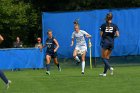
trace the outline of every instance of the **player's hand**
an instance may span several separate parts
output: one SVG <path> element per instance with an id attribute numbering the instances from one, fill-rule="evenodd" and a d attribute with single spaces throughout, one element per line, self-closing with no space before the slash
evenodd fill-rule
<path id="1" fill-rule="evenodd" d="M 69 45 L 72 47 L 73 45 L 74 44 Z"/>
<path id="2" fill-rule="evenodd" d="M 91 35 L 86 35 L 86 38 L 91 38 Z"/>
<path id="3" fill-rule="evenodd" d="M 54 53 L 58 50 L 54 49 Z"/>

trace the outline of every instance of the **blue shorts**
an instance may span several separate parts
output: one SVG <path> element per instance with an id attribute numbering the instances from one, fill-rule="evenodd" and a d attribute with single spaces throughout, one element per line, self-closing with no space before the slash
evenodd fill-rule
<path id="1" fill-rule="evenodd" d="M 111 42 L 106 40 L 102 40 L 101 43 L 101 47 L 104 49 L 113 50 L 114 46 L 114 42 Z"/>
<path id="2" fill-rule="evenodd" d="M 57 52 L 53 53 L 55 52 L 46 52 L 46 55 L 48 55 L 52 57 L 53 58 L 57 58 Z"/>

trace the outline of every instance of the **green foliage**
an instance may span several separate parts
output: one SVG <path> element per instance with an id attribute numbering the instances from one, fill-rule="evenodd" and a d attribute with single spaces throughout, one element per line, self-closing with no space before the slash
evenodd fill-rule
<path id="1" fill-rule="evenodd" d="M 40 0 L 42 1 L 38 0 L 31 0 L 35 5 L 36 6 L 43 11 L 75 11 L 84 10 L 99 9 L 104 9 L 109 8 L 107 9 L 114 8 L 123 8 L 136 7 L 140 7 L 140 0 Z"/>
<path id="2" fill-rule="evenodd" d="M 5 38 L 5 44 L 4 46 L 8 47 L 12 47 L 12 43 L 18 35 L 24 43 L 24 44 L 28 44 L 33 42 L 34 41 L 29 41 L 31 40 L 34 40 L 34 35 L 38 33 L 34 32 L 39 29 L 36 27 L 40 26 L 38 24 L 38 20 L 37 22 L 38 18 L 39 20 L 37 12 L 34 8 L 33 10 L 32 4 L 28 3 L 24 3 L 23 1 L 7 0 L 1 0 L 0 3 L 0 32 Z M 29 37 L 30 34 L 32 34 L 32 37 Z M 29 40 L 28 39 L 29 39 L 31 39 Z"/>
<path id="3" fill-rule="evenodd" d="M 0 34 L 4 35 L 5 41 L 2 46 L 1 44 L 0 46 L 7 47 L 12 47 L 12 42 L 15 40 L 16 36 L 22 37 L 21 38 L 24 43 L 24 45 L 30 46 L 34 46 L 35 40 L 38 36 L 41 36 L 41 18 L 42 12 L 46 12 L 47 11 L 51 12 L 55 11 L 73 11 L 97 9 L 102 9 L 109 8 L 107 9 L 116 8 L 123 8 L 136 7 L 140 7 L 140 0 L 0 0 Z"/>

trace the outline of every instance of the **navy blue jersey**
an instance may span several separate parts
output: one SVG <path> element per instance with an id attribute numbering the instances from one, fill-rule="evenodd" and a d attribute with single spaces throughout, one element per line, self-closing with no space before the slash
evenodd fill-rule
<path id="1" fill-rule="evenodd" d="M 54 37 L 50 38 L 47 38 L 46 43 L 47 48 L 47 52 L 52 53 L 53 53 L 56 45 L 54 41 Z"/>
<path id="2" fill-rule="evenodd" d="M 112 22 L 108 27 L 108 23 L 103 23 L 105 24 L 101 25 L 100 30 L 103 32 L 102 39 L 109 39 L 114 41 L 114 37 L 116 33 L 116 31 L 119 31 L 118 27 L 114 24 Z"/>

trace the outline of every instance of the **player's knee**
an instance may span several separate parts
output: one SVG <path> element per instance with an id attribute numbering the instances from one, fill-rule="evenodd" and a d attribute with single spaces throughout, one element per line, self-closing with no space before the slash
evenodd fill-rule
<path id="1" fill-rule="evenodd" d="M 50 58 L 47 58 L 46 56 L 46 63 L 49 64 L 50 62 Z"/>
<path id="2" fill-rule="evenodd" d="M 54 62 L 57 66 L 58 62 L 57 59 L 56 61 L 55 59 Z"/>
<path id="3" fill-rule="evenodd" d="M 110 59 L 110 56 L 107 56 L 106 59 Z"/>
<path id="4" fill-rule="evenodd" d="M 85 61 L 85 57 L 82 57 L 81 60 L 84 61 Z"/>
<path id="5" fill-rule="evenodd" d="M 73 58 L 74 58 L 78 55 L 75 54 L 73 54 Z"/>
<path id="6" fill-rule="evenodd" d="M 82 62 L 85 61 L 85 58 L 82 58 L 81 60 Z"/>

